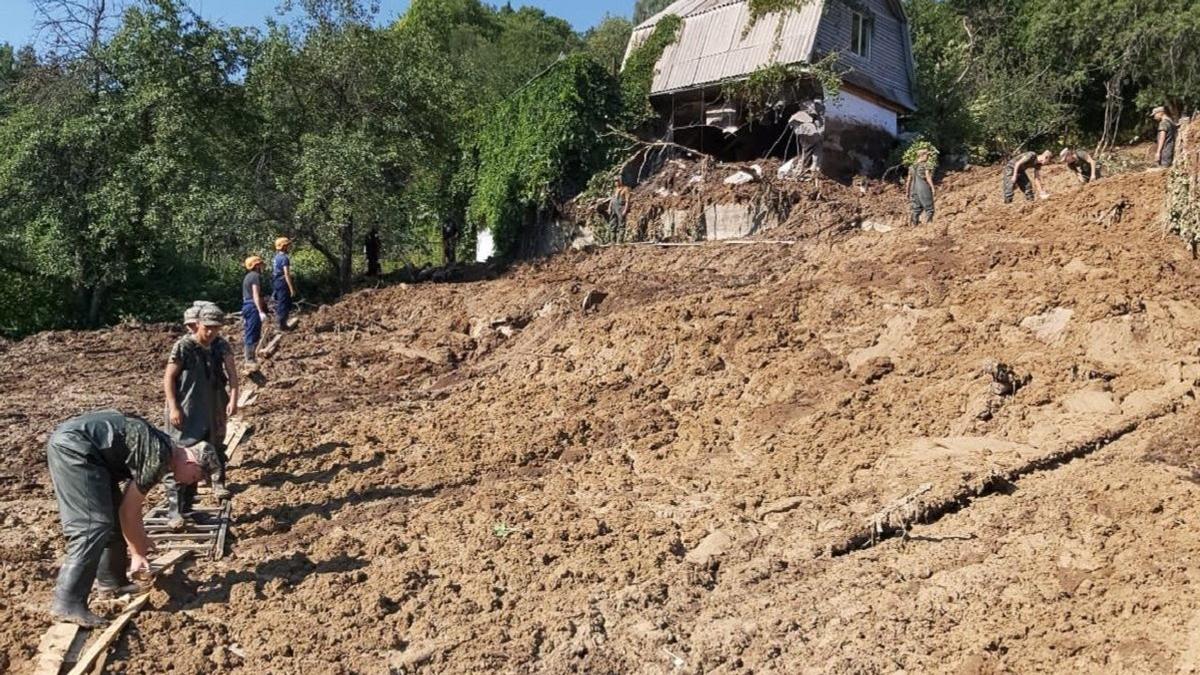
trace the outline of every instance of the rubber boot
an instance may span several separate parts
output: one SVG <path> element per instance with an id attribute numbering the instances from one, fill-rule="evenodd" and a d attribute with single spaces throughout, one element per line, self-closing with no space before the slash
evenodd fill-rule
<path id="1" fill-rule="evenodd" d="M 142 590 L 141 586 L 130 581 L 127 575 L 129 564 L 128 554 L 123 540 L 115 535 L 101 556 L 95 582 L 97 593 L 104 597 L 118 597 L 122 595 L 137 593 Z"/>
<path id="2" fill-rule="evenodd" d="M 180 486 L 171 478 L 169 477 L 163 481 L 168 503 L 167 525 L 170 530 L 177 531 L 182 530 L 186 524 L 181 507 L 180 500 Z"/>
<path id="3" fill-rule="evenodd" d="M 180 513 L 188 520 L 194 520 L 195 515 L 194 511 L 196 492 L 196 485 L 181 485 L 177 486 L 178 497 Z"/>
<path id="4" fill-rule="evenodd" d="M 60 570 L 53 597 L 51 609 L 52 616 L 58 620 L 75 624 L 87 628 L 94 628 L 104 625 L 105 619 L 91 612 L 87 606 L 87 595 L 91 585 L 93 575 L 83 564 L 67 562 Z"/>
<path id="5" fill-rule="evenodd" d="M 217 470 L 211 475 L 210 482 L 213 496 L 219 502 L 227 500 L 231 497 L 231 493 L 225 484 L 223 474 L 223 470 Z"/>

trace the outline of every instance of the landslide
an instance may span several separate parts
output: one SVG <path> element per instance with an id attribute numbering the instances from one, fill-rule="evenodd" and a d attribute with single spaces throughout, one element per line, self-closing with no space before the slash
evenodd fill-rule
<path id="1" fill-rule="evenodd" d="M 493 281 L 391 287 L 361 292 L 308 315 L 265 370 L 269 381 L 247 416 L 256 431 L 235 476 L 235 536 L 230 557 L 178 572 L 121 641 L 108 668 L 130 673 L 181 672 L 716 672 L 887 671 L 1171 670 L 1200 664 L 1200 615 L 1195 614 L 1199 519 L 1193 385 L 1200 376 L 1196 262 L 1161 230 L 1163 173 L 1125 174 L 1078 188 L 1064 172 L 1049 175 L 1052 201 L 1001 206 L 995 170 L 975 169 L 948 177 L 939 193 L 939 222 L 885 233 L 824 228 L 793 246 L 616 247 L 569 253 L 522 266 Z M 45 334 L 9 346 L 0 356 L 4 458 L 0 460 L 1 656 L 15 672 L 29 671 L 61 544 L 41 447 L 54 422 L 87 408 L 110 404 L 157 418 L 162 360 L 173 338 L 168 328 Z M 874 195 L 880 209 L 904 210 L 893 188 Z"/>

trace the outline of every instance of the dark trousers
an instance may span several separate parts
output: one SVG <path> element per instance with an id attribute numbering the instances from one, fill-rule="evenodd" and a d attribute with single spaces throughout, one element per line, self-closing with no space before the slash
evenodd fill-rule
<path id="1" fill-rule="evenodd" d="M 822 153 L 823 135 L 802 135 L 797 137 L 800 148 L 799 161 L 799 171 L 802 172 L 812 168 L 814 161 L 819 165 Z"/>
<path id="2" fill-rule="evenodd" d="M 1019 187 L 1022 191 L 1028 201 L 1033 201 L 1035 196 L 1032 184 L 1027 174 L 1023 171 L 1019 174 L 1014 176 L 1014 169 L 1012 165 L 1006 165 L 1004 169 L 1003 180 L 1003 189 L 1004 203 L 1012 203 L 1015 194 L 1014 187 Z"/>
<path id="3" fill-rule="evenodd" d="M 243 303 L 242 313 L 244 328 L 244 335 L 245 357 L 247 361 L 253 361 L 255 352 L 258 344 L 261 340 L 262 334 L 262 323 L 258 309 L 252 301 Z"/>
<path id="4" fill-rule="evenodd" d="M 281 330 L 286 330 L 288 319 L 293 308 L 292 297 L 286 285 L 281 288 L 276 288 L 273 292 L 273 296 L 275 307 L 275 313 L 278 321 L 278 325 Z"/>
<path id="5" fill-rule="evenodd" d="M 87 452 L 78 441 L 56 435 L 51 437 L 47 449 L 48 465 L 58 505 L 60 520 L 67 543 L 67 554 L 59 574 L 55 589 L 55 595 L 85 601 L 94 581 L 98 579 L 102 586 L 115 587 L 127 584 L 128 555 L 121 529 L 118 514 L 122 494 L 119 483 L 105 467 L 91 461 Z"/>
<path id="6" fill-rule="evenodd" d="M 914 182 L 910 195 L 910 204 L 911 210 L 910 223 L 915 225 L 919 223 L 923 213 L 928 215 L 926 222 L 933 222 L 935 211 L 933 193 L 929 185 L 924 180 L 919 180 Z"/>

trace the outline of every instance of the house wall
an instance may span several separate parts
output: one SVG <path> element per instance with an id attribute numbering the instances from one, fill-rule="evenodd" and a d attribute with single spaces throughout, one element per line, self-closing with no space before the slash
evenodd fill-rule
<path id="1" fill-rule="evenodd" d="M 876 127 L 888 132 L 893 138 L 899 134 L 897 113 L 879 104 L 856 95 L 848 91 L 843 90 L 838 96 L 826 102 L 826 114 L 828 119 L 837 119 L 847 124 L 858 124 Z"/>
<path id="2" fill-rule="evenodd" d="M 886 168 L 886 161 L 895 143 L 898 132 L 898 118 L 896 112 L 843 88 L 839 96 L 827 102 L 826 128 L 821 165 L 823 172 L 836 178 L 845 179 L 857 174 L 878 177 Z"/>
<path id="3" fill-rule="evenodd" d="M 869 58 L 861 57 L 851 51 L 852 9 L 840 0 L 827 0 L 823 18 L 819 25 L 814 47 L 814 59 L 836 51 L 844 65 L 853 69 L 846 79 L 892 101 L 910 102 L 912 98 L 909 80 L 906 28 L 887 0 L 854 0 L 854 5 L 863 7 L 874 20 L 874 30 Z"/>

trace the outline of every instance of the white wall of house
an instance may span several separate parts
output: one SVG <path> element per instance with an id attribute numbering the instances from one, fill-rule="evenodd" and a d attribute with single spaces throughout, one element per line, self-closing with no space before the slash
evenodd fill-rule
<path id="1" fill-rule="evenodd" d="M 476 262 L 487 262 L 495 253 L 494 239 L 490 229 L 482 228 L 477 232 L 476 255 Z"/>
<path id="2" fill-rule="evenodd" d="M 842 90 L 837 97 L 827 101 L 826 114 L 828 119 L 837 119 L 844 122 L 875 127 L 885 131 L 894 137 L 898 135 L 898 114 L 878 104 L 860 97 L 850 92 Z"/>

